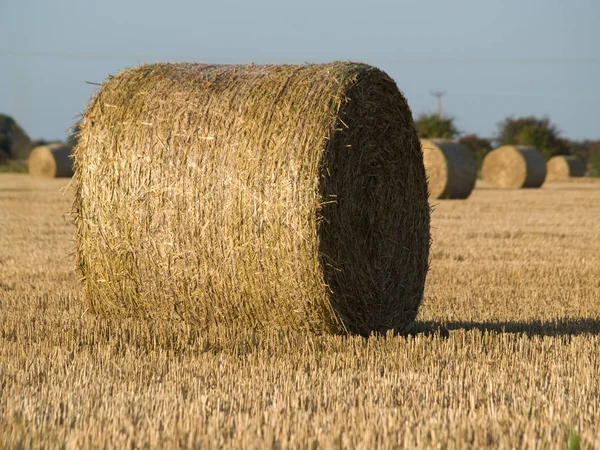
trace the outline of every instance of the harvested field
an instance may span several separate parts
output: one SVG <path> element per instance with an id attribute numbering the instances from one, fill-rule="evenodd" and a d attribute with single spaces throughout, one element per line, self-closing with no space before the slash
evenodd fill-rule
<path id="1" fill-rule="evenodd" d="M 565 449 L 569 434 L 578 434 L 582 448 L 597 448 L 600 440 L 600 288 L 598 277 L 600 231 L 599 182 L 551 183 L 539 189 L 512 191 L 476 188 L 467 202 L 437 201 L 432 217 L 432 260 L 423 303 L 411 336 L 369 338 L 329 336 L 315 337 L 295 333 L 261 334 L 243 328 L 227 342 L 204 334 L 184 323 L 169 327 L 133 319 L 121 320 L 93 316 L 85 309 L 75 265 L 74 227 L 64 215 L 72 207 L 72 192 L 61 193 L 68 180 L 39 180 L 26 175 L 0 175 L 0 428 L 0 448 L 193 448 L 446 448 Z"/>

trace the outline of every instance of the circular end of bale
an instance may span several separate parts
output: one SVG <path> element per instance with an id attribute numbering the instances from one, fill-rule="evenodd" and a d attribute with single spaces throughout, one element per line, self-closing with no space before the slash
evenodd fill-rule
<path id="1" fill-rule="evenodd" d="M 477 164 L 472 151 L 466 147 L 458 143 L 442 139 L 421 139 L 424 164 L 428 181 L 429 199 L 466 199 L 471 193 L 475 185 L 477 174 Z"/>
<path id="2" fill-rule="evenodd" d="M 72 164 L 70 157 L 70 148 L 64 144 L 59 143 L 36 147 L 30 154 L 28 160 L 29 173 L 35 177 L 44 178 L 69 177 L 73 175 Z"/>
<path id="3" fill-rule="evenodd" d="M 50 149 L 46 146 L 37 146 L 30 154 L 28 160 L 29 172 L 32 176 L 42 178 L 54 178 L 56 175 L 56 161 Z"/>
<path id="4" fill-rule="evenodd" d="M 546 164 L 544 158 L 534 147 L 522 146 L 504 145 L 488 153 L 484 159 L 482 167 L 482 177 L 485 182 L 494 187 L 507 189 L 536 188 L 540 187 L 544 182 L 546 175 Z"/>
<path id="5" fill-rule="evenodd" d="M 442 149 L 430 140 L 421 139 L 421 143 L 423 154 L 423 160 L 427 178 L 429 195 L 429 199 L 437 199 L 444 195 L 447 191 L 448 183 L 448 166 L 446 157 Z"/>
<path id="6" fill-rule="evenodd" d="M 547 181 L 565 181 L 575 177 L 583 177 L 585 174 L 585 165 L 579 158 L 569 155 L 560 155 L 551 158 L 547 164 Z"/>

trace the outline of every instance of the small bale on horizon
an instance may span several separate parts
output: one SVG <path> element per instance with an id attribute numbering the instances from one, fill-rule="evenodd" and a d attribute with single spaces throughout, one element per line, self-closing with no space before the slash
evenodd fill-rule
<path id="1" fill-rule="evenodd" d="M 585 174 L 585 163 L 575 156 L 569 155 L 559 155 L 551 158 L 547 163 L 547 181 L 565 181 L 577 177 L 583 177 Z"/>
<path id="2" fill-rule="evenodd" d="M 538 188 L 542 186 L 546 177 L 546 163 L 544 157 L 534 147 L 515 145 L 504 145 L 490 152 L 485 156 L 482 167 L 482 177 L 485 182 L 494 187 L 509 189 L 532 188 Z"/>
<path id="3" fill-rule="evenodd" d="M 93 312 L 158 320 L 184 320 L 206 331 L 248 329 L 292 330 L 329 333 L 405 332 L 417 316 L 428 268 L 430 211 L 422 155 L 410 108 L 393 80 L 379 69 L 359 63 L 292 65 L 212 65 L 180 63 L 146 65 L 122 71 L 105 83 L 84 114 L 75 154 L 75 208 L 78 264 L 84 280 L 84 298 Z"/>
<path id="4" fill-rule="evenodd" d="M 466 199 L 471 193 L 475 185 L 477 177 L 477 163 L 472 151 L 468 148 L 458 143 L 445 139 L 421 139 L 424 164 L 428 180 L 429 194 L 429 199 Z"/>
<path id="5" fill-rule="evenodd" d="M 28 160 L 29 173 L 35 177 L 44 178 L 73 177 L 73 163 L 71 159 L 71 148 L 65 144 L 61 143 L 55 143 L 36 147 L 30 154 Z"/>

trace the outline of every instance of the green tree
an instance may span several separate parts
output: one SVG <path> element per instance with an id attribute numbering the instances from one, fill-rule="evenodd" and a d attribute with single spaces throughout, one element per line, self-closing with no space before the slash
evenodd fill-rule
<path id="1" fill-rule="evenodd" d="M 587 165 L 590 156 L 590 152 L 593 142 L 588 140 L 578 141 L 577 140 L 563 139 L 563 144 L 567 150 L 567 154 L 575 156 L 581 160 Z"/>
<path id="2" fill-rule="evenodd" d="M 458 136 L 459 132 L 454 123 L 454 117 L 440 117 L 436 114 L 421 114 L 415 121 L 415 125 L 417 133 L 420 138 L 441 138 L 452 139 Z"/>
<path id="3" fill-rule="evenodd" d="M 0 163 L 3 163 L 11 157 L 12 149 L 12 128 L 14 125 L 14 120 L 10 117 L 4 114 L 0 114 Z"/>
<path id="4" fill-rule="evenodd" d="M 24 160 L 29 156 L 30 148 L 30 139 L 21 127 L 15 122 L 13 118 L 4 114 L 0 114 L 0 157 L 7 159 L 17 159 Z"/>
<path id="5" fill-rule="evenodd" d="M 588 152 L 587 167 L 587 173 L 589 176 L 600 177 L 600 140 L 589 142 Z"/>
<path id="6" fill-rule="evenodd" d="M 484 158 L 487 153 L 492 149 L 492 144 L 490 139 L 480 137 L 476 134 L 469 134 L 459 138 L 458 142 L 468 148 L 472 150 L 475 156 L 478 165 L 478 169 L 480 169 Z"/>
<path id="7" fill-rule="evenodd" d="M 561 139 L 558 127 L 550 121 L 549 117 L 538 118 L 531 116 L 516 118 L 508 117 L 498 124 L 498 132 L 496 139 L 500 145 L 526 145 L 535 147 L 547 159 L 553 156 L 563 154 L 568 154 L 568 149 L 563 139 Z"/>

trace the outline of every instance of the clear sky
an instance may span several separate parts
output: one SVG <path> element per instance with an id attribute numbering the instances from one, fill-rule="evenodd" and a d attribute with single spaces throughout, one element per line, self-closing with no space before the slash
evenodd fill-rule
<path id="1" fill-rule="evenodd" d="M 141 1 L 125 0 L 0 0 L 0 111 L 16 118 L 33 138 L 62 139 L 97 87 L 86 82 L 102 82 L 108 75 L 141 63 L 187 61 L 218 63 L 297 63 L 342 60 L 362 61 L 377 66 L 392 76 L 405 94 L 414 114 L 435 111 L 435 99 L 429 94 L 434 88 L 447 91 L 442 100 L 444 113 L 454 116 L 461 132 L 493 136 L 498 122 L 508 115 L 548 115 L 567 138 L 600 138 L 600 0 L 435 0 L 405 1 L 309 0 L 289 2 L 285 0 L 212 1 L 152 0 Z"/>

